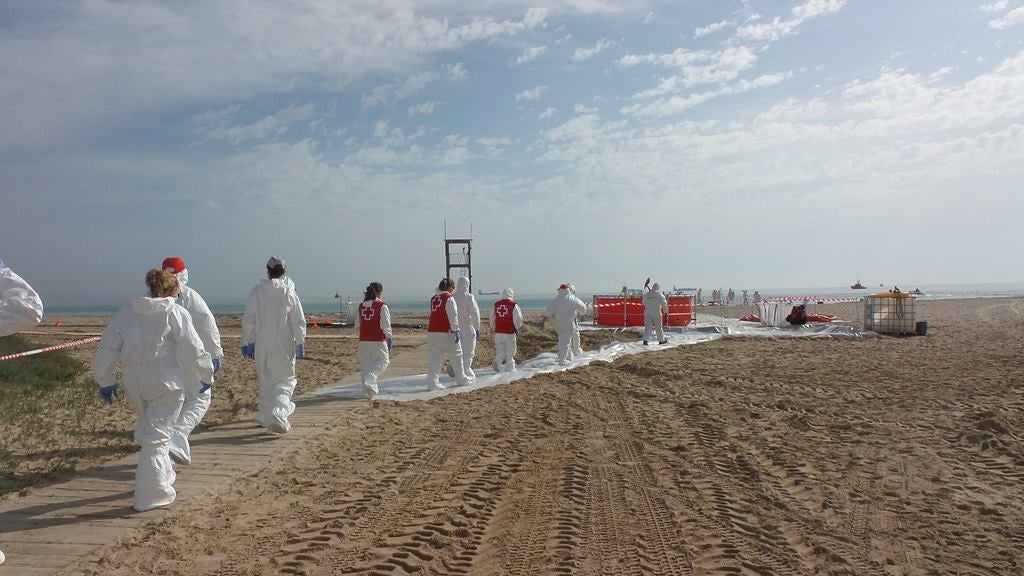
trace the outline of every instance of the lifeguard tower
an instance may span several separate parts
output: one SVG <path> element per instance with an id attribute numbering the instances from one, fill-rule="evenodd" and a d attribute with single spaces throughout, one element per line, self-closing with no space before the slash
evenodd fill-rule
<path id="1" fill-rule="evenodd" d="M 459 272 L 458 276 L 465 276 L 469 279 L 470 285 L 470 290 L 472 290 L 472 260 L 471 256 L 472 246 L 472 230 L 471 228 L 470 238 L 447 238 L 447 227 L 445 222 L 445 237 L 444 241 L 445 247 L 445 277 L 456 279 L 457 276 L 452 273 L 453 268 Z"/>

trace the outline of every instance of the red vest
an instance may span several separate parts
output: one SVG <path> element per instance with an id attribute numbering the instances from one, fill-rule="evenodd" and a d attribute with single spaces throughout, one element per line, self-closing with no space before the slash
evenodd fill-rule
<path id="1" fill-rule="evenodd" d="M 442 292 L 432 297 L 430 303 L 430 314 L 428 324 L 428 332 L 450 332 L 451 328 L 447 314 L 446 305 L 451 295 L 449 292 Z"/>
<path id="2" fill-rule="evenodd" d="M 358 310 L 360 318 L 359 331 L 359 341 L 386 341 L 386 335 L 380 326 L 381 310 L 384 305 L 383 301 L 376 299 L 369 306 L 365 306 L 365 303 L 359 303 Z"/>
<path id="3" fill-rule="evenodd" d="M 509 299 L 498 300 L 494 305 L 494 310 L 493 314 L 494 322 L 494 329 L 495 333 L 508 334 L 515 334 L 514 315 L 513 313 L 516 306 L 516 301 Z"/>

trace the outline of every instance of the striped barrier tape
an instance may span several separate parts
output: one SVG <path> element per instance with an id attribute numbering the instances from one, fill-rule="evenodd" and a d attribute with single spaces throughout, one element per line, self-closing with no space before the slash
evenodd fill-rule
<path id="1" fill-rule="evenodd" d="M 94 342 L 100 341 L 102 337 L 96 336 L 86 338 L 65 343 L 34 350 L 0 356 L 0 361 L 9 360 L 47 352 L 70 348 Z"/>
<path id="2" fill-rule="evenodd" d="M 822 298 L 814 296 L 782 296 L 780 297 L 768 297 L 762 298 L 762 301 L 769 302 L 787 303 L 798 302 L 813 302 L 821 304 L 828 303 L 847 303 L 858 302 L 860 298 Z"/>

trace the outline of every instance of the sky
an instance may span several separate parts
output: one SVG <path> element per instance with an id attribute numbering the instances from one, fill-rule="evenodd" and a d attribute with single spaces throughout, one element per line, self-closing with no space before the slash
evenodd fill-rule
<path id="1" fill-rule="evenodd" d="M 428 298 L 444 273 L 444 238 L 472 237 L 474 289 L 548 293 L 567 281 L 587 293 L 639 287 L 648 276 L 667 286 L 741 289 L 889 284 L 1024 282 L 1021 222 L 1024 185 L 1024 0 L 671 0 L 477 0 L 282 0 L 70 1 L 4 0 L 0 10 L 0 257 L 34 286 L 48 305 L 113 304 L 144 293 L 144 273 L 170 255 L 185 259 L 191 283 L 210 303 L 243 302 L 272 254 L 284 258 L 303 298 L 357 297 L 369 281 L 382 281 L 386 298 Z"/>

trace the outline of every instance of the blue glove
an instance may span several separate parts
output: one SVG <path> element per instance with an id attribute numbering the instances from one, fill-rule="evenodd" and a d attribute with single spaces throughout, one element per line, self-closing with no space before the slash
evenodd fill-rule
<path id="1" fill-rule="evenodd" d="M 459 330 L 454 330 L 453 332 L 452 330 L 453 342 L 455 343 L 459 343 L 461 338 Z"/>
<path id="2" fill-rule="evenodd" d="M 211 389 L 211 384 L 204 382 L 201 381 L 202 386 L 201 387 L 200 394 L 205 393 L 206 391 Z"/>
<path id="3" fill-rule="evenodd" d="M 249 343 L 241 346 L 241 353 L 243 357 L 252 360 L 254 360 L 255 343 Z"/>
<path id="4" fill-rule="evenodd" d="M 116 385 L 111 385 L 106 387 L 102 387 L 99 389 L 99 393 L 102 398 L 108 405 L 112 405 L 114 398 L 117 394 Z"/>
<path id="5" fill-rule="evenodd" d="M 544 329 L 546 321 L 546 318 L 542 318 L 542 319 L 540 322 L 539 328 L 542 330 Z"/>
<path id="6" fill-rule="evenodd" d="M 391 338 L 387 338 L 386 340 L 387 350 L 390 352 L 392 348 L 393 344 L 393 339 Z"/>
<path id="7" fill-rule="evenodd" d="M 0 258 L 0 269 L 5 268 L 6 266 L 2 258 Z"/>
<path id="8" fill-rule="evenodd" d="M 478 340 L 479 336 L 479 330 L 478 330 L 474 328 L 474 341 Z"/>
<path id="9" fill-rule="evenodd" d="M 299 344 L 296 348 L 296 358 L 299 359 L 304 359 L 305 357 L 305 351 L 304 344 Z"/>
<path id="10" fill-rule="evenodd" d="M 213 358 L 212 362 L 213 364 L 213 368 L 215 373 L 219 371 L 221 367 L 221 362 L 222 362 L 220 358 Z"/>
<path id="11" fill-rule="evenodd" d="M 517 337 L 519 334 L 519 328 L 514 328 L 514 333 Z"/>

